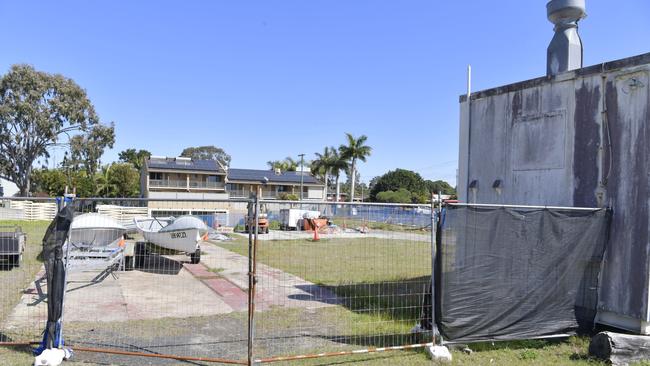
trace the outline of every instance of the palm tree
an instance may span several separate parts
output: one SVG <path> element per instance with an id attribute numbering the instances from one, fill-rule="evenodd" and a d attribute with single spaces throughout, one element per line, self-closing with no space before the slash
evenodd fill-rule
<path id="1" fill-rule="evenodd" d="M 269 168 L 273 170 L 278 169 L 283 172 L 286 171 L 296 171 L 298 164 L 295 160 L 290 157 L 287 157 L 283 160 L 279 160 L 267 161 L 267 166 L 268 164 Z"/>
<path id="2" fill-rule="evenodd" d="M 371 146 L 365 145 L 368 136 L 362 135 L 358 138 L 355 138 L 351 133 L 346 133 L 347 141 L 347 145 L 341 145 L 339 149 L 342 158 L 350 162 L 351 183 L 350 194 L 350 202 L 353 202 L 354 198 L 356 171 L 356 167 L 357 161 L 361 161 L 365 162 L 367 157 L 371 154 L 372 150 Z"/>
<path id="3" fill-rule="evenodd" d="M 116 188 L 114 183 L 110 182 L 111 166 L 107 164 L 101 168 L 101 172 L 96 175 L 96 194 L 101 197 L 111 197 Z"/>
<path id="4" fill-rule="evenodd" d="M 325 192 L 324 198 L 327 199 L 328 190 L 329 176 L 332 166 L 334 162 L 333 158 L 333 154 L 337 150 L 333 147 L 325 147 L 322 154 L 317 152 L 316 154 L 316 159 L 311 162 L 311 169 L 313 173 L 323 178 L 325 185 L 324 194 Z"/>
<path id="5" fill-rule="evenodd" d="M 348 169 L 348 160 L 343 158 L 337 149 L 332 149 L 332 163 L 330 168 L 332 173 L 335 177 L 336 183 L 336 202 L 339 202 L 340 198 L 340 173 Z"/>

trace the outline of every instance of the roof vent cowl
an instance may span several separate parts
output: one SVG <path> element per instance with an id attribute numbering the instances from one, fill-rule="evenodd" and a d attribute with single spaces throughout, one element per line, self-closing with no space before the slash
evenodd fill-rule
<path id="1" fill-rule="evenodd" d="M 565 72 L 581 68 L 583 65 L 583 47 L 581 39 L 578 33 L 578 22 L 586 16 L 585 0 L 552 0 L 547 3 L 547 14 L 549 21 L 555 25 L 554 29 L 555 34 L 547 50 L 547 75 L 552 76 Z"/>

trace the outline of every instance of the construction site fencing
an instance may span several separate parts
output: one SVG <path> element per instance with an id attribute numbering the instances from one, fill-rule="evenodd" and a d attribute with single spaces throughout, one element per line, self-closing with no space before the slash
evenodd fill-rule
<path id="1" fill-rule="evenodd" d="M 451 204 L 444 209 L 439 221 L 435 281 L 436 324 L 447 342 L 470 342 L 500 340 L 513 340 L 570 335 L 579 330 L 591 330 L 594 326 L 598 297 L 598 281 L 608 235 L 611 212 L 606 209 L 551 207 Z"/>
<path id="2" fill-rule="evenodd" d="M 432 216 L 430 206 L 266 201 L 253 199 L 205 200 L 76 198 L 72 200 L 49 198 L 3 198 L 0 211 L 1 236 L 24 241 L 24 250 L 0 258 L 0 345 L 35 345 L 41 341 L 48 317 L 48 290 L 43 249 L 45 233 L 58 209 L 66 205 L 75 213 L 64 249 L 66 271 L 62 323 L 63 340 L 76 352 L 75 359 L 87 362 L 131 365 L 174 364 L 180 361 L 244 364 L 422 347 L 431 341 L 431 332 L 417 326 L 428 313 L 422 308 L 427 293 L 431 293 Z M 30 209 L 54 206 L 52 217 L 34 215 Z M 25 352 L 11 355 L 9 349 L 0 348 L 0 357 L 27 357 Z"/>

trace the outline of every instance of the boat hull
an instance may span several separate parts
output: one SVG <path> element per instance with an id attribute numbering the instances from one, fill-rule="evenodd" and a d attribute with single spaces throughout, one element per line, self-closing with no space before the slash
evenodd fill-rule
<path id="1" fill-rule="evenodd" d="M 149 232 L 143 231 L 142 233 L 144 238 L 148 241 L 158 246 L 168 249 L 189 253 L 193 253 L 199 248 L 199 244 L 201 240 L 201 235 L 198 229 L 180 229 L 182 230 L 177 230 L 165 232 Z"/>

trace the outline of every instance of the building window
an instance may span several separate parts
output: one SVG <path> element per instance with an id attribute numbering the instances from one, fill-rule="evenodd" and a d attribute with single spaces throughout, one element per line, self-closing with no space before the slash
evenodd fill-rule
<path id="1" fill-rule="evenodd" d="M 207 177 L 207 181 L 210 182 L 221 182 L 221 176 L 214 175 L 210 175 L 208 176 Z"/>
<path id="2" fill-rule="evenodd" d="M 149 178 L 152 180 L 162 180 L 163 178 L 163 173 L 161 172 L 150 172 L 149 174 Z"/>

